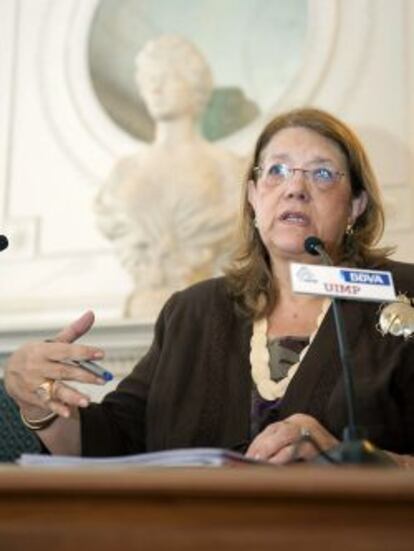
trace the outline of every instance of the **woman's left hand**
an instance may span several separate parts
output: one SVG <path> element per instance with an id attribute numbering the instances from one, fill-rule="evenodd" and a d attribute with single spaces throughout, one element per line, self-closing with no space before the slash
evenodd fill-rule
<path id="1" fill-rule="evenodd" d="M 295 459 L 310 460 L 317 456 L 319 452 L 312 443 L 303 438 L 307 434 L 312 440 L 316 441 L 320 448 L 324 451 L 338 444 L 340 442 L 331 434 L 314 418 L 305 414 L 295 414 L 282 421 L 270 424 L 260 433 L 256 437 L 250 445 L 245 456 L 279 464 L 285 464 Z M 300 442 L 299 446 L 296 445 Z"/>

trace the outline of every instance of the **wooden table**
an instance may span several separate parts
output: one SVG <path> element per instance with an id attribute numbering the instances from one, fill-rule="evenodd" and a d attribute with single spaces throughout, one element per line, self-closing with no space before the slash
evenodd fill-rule
<path id="1" fill-rule="evenodd" d="M 53 470 L 42 470 L 14 467 L 0 467 L 0 551 L 82 551 L 107 550 L 126 551 L 134 549 L 155 551 L 288 550 L 381 551 L 414 550 L 414 472 L 366 468 L 298 467 L 271 468 L 250 467 L 206 469 L 142 469 L 132 468 Z"/>

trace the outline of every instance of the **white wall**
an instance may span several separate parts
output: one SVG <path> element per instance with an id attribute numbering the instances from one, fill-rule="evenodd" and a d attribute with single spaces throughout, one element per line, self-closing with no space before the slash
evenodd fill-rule
<path id="1" fill-rule="evenodd" d="M 34 323 L 60 323 L 87 308 L 94 308 L 100 321 L 119 318 L 130 283 L 115 258 L 109 245 L 95 229 L 91 206 L 94 196 L 116 158 L 140 146 L 114 125 L 98 105 L 90 86 L 85 59 L 87 35 L 96 0 L 3 0 L 0 4 L 0 210 L 0 231 L 9 235 L 12 246 L 0 255 L 0 330 L 12 327 L 27 327 Z M 408 0 L 309 0 L 310 20 L 307 53 L 297 76 L 275 106 L 278 110 L 307 102 L 331 110 L 352 125 L 364 140 L 378 174 L 387 203 L 388 223 L 385 242 L 399 244 L 397 258 L 413 261 L 413 199 L 412 195 L 414 103 L 409 98 L 414 95 L 414 9 Z M 245 153 L 264 121 L 260 120 L 250 128 L 223 144 Z"/>

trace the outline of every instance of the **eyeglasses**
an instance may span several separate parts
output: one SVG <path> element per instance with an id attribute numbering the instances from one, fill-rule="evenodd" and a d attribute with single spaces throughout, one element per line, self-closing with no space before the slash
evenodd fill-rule
<path id="1" fill-rule="evenodd" d="M 328 188 L 338 183 L 345 174 L 344 172 L 340 172 L 324 166 L 318 167 L 311 169 L 306 169 L 291 167 L 282 163 L 272 164 L 268 169 L 260 166 L 254 166 L 253 171 L 257 178 L 263 178 L 266 186 L 274 187 L 292 180 L 296 172 L 301 172 L 307 181 L 320 188 Z"/>

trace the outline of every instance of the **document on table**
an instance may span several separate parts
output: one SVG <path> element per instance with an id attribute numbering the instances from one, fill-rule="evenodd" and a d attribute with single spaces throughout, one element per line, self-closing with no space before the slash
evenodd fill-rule
<path id="1" fill-rule="evenodd" d="M 266 465 L 271 464 L 246 457 L 240 453 L 229 450 L 217 448 L 186 448 L 130 455 L 111 457 L 85 457 L 39 454 L 22 454 L 16 463 L 22 466 L 51 467 L 77 467 L 98 466 L 107 467 L 124 465 L 142 467 L 188 467 L 211 466 Z"/>

